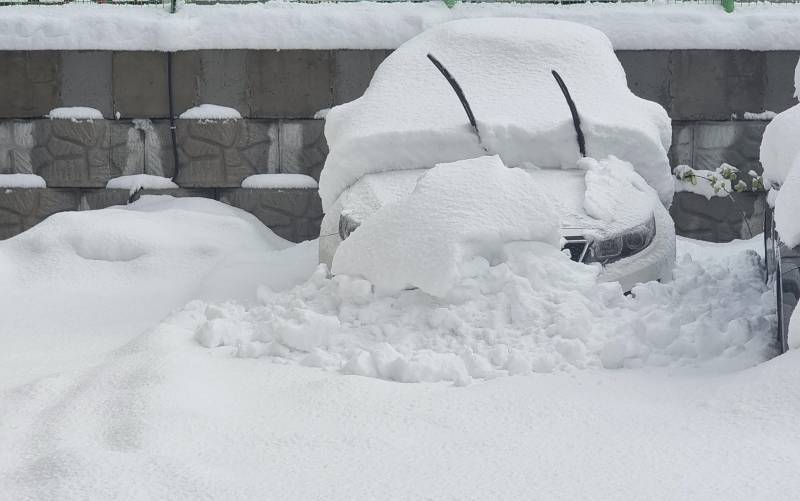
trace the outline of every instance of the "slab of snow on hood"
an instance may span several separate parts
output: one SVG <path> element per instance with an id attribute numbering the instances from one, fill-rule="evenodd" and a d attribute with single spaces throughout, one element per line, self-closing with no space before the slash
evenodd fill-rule
<path id="1" fill-rule="evenodd" d="M 240 113 L 235 109 L 223 106 L 211 104 L 201 104 L 201 105 L 191 108 L 180 114 L 179 119 L 219 120 L 236 120 L 242 118 Z"/>
<path id="2" fill-rule="evenodd" d="M 634 169 L 631 164 L 611 156 L 607 159 L 599 160 L 588 157 L 580 159 L 577 167 L 586 169 L 585 180 L 586 188 L 583 207 L 589 216 L 606 222 L 623 221 L 630 219 L 629 215 L 641 217 L 642 213 L 649 216 L 652 212 L 653 198 L 658 196 L 654 191 Z M 632 226 L 645 222 L 645 220 L 627 221 Z"/>
<path id="3" fill-rule="evenodd" d="M 317 182 L 311 176 L 300 174 L 258 174 L 249 176 L 243 180 L 241 186 L 242 188 L 263 189 L 316 189 L 318 186 Z"/>
<path id="4" fill-rule="evenodd" d="M 46 181 L 41 177 L 34 174 L 0 174 L 0 188 L 46 188 Z"/>
<path id="5" fill-rule="evenodd" d="M 556 68 L 567 83 L 579 111 L 589 156 L 600 158 L 612 155 L 632 163 L 641 176 L 657 190 L 664 205 L 669 206 L 674 191 L 667 155 L 671 140 L 671 123 L 663 107 L 637 97 L 628 90 L 625 74 L 607 37 L 593 28 L 563 21 L 520 19 L 459 20 L 434 27 L 398 48 L 380 65 L 363 97 L 331 109 L 326 118 L 325 133 L 330 149 L 320 180 L 320 193 L 326 212 L 346 188 L 368 173 L 430 167 L 438 163 L 457 161 L 485 154 L 469 126 L 463 109 L 448 83 L 426 57 L 429 52 L 438 57 L 459 82 L 472 106 L 484 143 L 490 154 L 499 154 L 507 165 L 517 168 L 528 162 L 543 168 L 574 168 L 580 156 L 569 109 L 550 71 Z"/>
<path id="6" fill-rule="evenodd" d="M 359 275 L 369 280 L 380 289 L 389 291 L 417 287 L 433 295 L 443 296 L 474 266 L 483 267 L 498 256 L 504 243 L 517 240 L 538 241 L 557 246 L 559 242 L 558 219 L 548 195 L 542 192 L 524 170 L 507 168 L 497 156 L 488 156 L 436 166 L 420 178 L 415 188 L 407 198 L 384 206 L 368 219 L 341 244 L 333 260 L 332 271 L 337 274 Z"/>
<path id="7" fill-rule="evenodd" d="M 96 109 L 88 107 L 61 107 L 51 110 L 45 117 L 52 119 L 60 119 L 76 121 L 83 120 L 102 120 L 103 118 L 102 112 Z"/>
<path id="8" fill-rule="evenodd" d="M 134 175 L 128 175 L 110 179 L 106 185 L 106 189 L 126 189 L 133 193 L 141 189 L 150 189 L 155 190 L 180 188 L 180 187 L 169 178 L 146 174 L 138 174 Z"/>

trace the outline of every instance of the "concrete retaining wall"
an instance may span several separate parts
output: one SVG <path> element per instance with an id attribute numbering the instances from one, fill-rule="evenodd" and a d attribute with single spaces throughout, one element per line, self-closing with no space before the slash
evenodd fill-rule
<path id="1" fill-rule="evenodd" d="M 259 194 L 239 189 L 242 178 L 255 173 L 305 173 L 317 178 L 327 153 L 322 121 L 312 119 L 316 111 L 357 98 L 365 89 L 376 67 L 391 52 L 384 50 L 212 50 L 180 52 L 173 55 L 173 86 L 176 114 L 203 102 L 235 107 L 246 119 L 237 121 L 206 123 L 179 119 L 176 130 L 180 169 L 175 170 L 168 124 L 167 54 L 154 52 L 70 51 L 0 52 L 0 173 L 37 173 L 47 180 L 48 190 L 23 196 L 18 190 L 0 195 L 0 237 L 8 237 L 58 208 L 92 207 L 93 196 L 114 201 L 116 195 L 98 196 L 108 179 L 124 174 L 147 173 L 172 177 L 181 186 L 254 211 L 267 224 L 293 239 L 313 237 L 318 230 L 319 204 L 303 193 Z M 684 50 L 680 51 L 618 51 L 632 90 L 642 97 L 661 103 L 675 120 L 671 162 L 712 170 L 724 162 L 759 172 L 758 147 L 766 122 L 731 120 L 731 116 L 766 110 L 779 112 L 793 105 L 793 72 L 800 52 L 782 51 L 773 52 Z M 690 211 L 680 199 L 672 211 L 680 231 L 715 240 L 743 234 L 718 217 L 720 208 L 710 208 L 705 227 L 726 226 L 726 230 L 699 231 L 698 218 L 704 218 L 703 202 L 692 203 Z M 41 119 L 50 109 L 61 106 L 89 106 L 99 109 L 108 120 L 80 123 Z"/>

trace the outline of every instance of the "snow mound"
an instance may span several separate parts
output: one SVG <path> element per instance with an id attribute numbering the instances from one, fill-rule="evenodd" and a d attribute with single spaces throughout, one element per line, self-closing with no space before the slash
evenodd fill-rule
<path id="1" fill-rule="evenodd" d="M 240 113 L 235 109 L 228 107 L 211 104 L 201 104 L 201 105 L 188 109 L 179 116 L 179 119 L 219 120 L 236 120 L 242 118 Z"/>
<path id="2" fill-rule="evenodd" d="M 249 176 L 242 181 L 241 187 L 253 189 L 316 189 L 318 186 L 317 182 L 311 176 L 300 174 L 258 174 Z"/>
<path id="3" fill-rule="evenodd" d="M 775 116 L 765 129 L 760 148 L 760 160 L 764 170 L 763 177 L 765 187 L 781 185 L 787 178 L 795 160 L 800 154 L 800 143 L 797 139 L 800 135 L 800 104 L 795 106 Z"/>
<path id="4" fill-rule="evenodd" d="M 32 174 L 0 174 L 0 188 L 46 188 L 46 182 L 42 177 Z"/>
<path id="5" fill-rule="evenodd" d="M 126 189 L 133 193 L 141 189 L 150 189 L 155 190 L 179 188 L 177 184 L 173 182 L 171 178 L 146 174 L 138 174 L 136 175 L 128 175 L 110 179 L 107 183 L 106 189 Z"/>
<path id="6" fill-rule="evenodd" d="M 248 309 L 234 303 L 211 304 L 199 302 L 188 305 L 183 315 L 192 317 L 190 324 L 200 342 L 239 357 L 263 357 L 277 363 L 292 363 L 401 382 L 444 381 L 466 384 L 473 379 L 488 379 L 501 376 L 594 368 L 635 368 L 649 366 L 713 366 L 718 370 L 735 370 L 754 365 L 772 354 L 770 346 L 775 301 L 761 278 L 761 260 L 753 250 L 697 260 L 684 252 L 671 283 L 652 282 L 635 287 L 631 296 L 624 296 L 618 284 L 596 282 L 598 268 L 577 264 L 550 245 L 539 242 L 516 242 L 504 245 L 505 262 L 475 268 L 471 276 L 464 276 L 445 300 L 416 289 L 381 295 L 367 280 L 340 274 L 330 279 L 323 264 L 307 282 L 281 294 L 264 287 L 258 291 L 262 304 Z M 212 330 L 213 343 L 203 342 Z"/>
<path id="7" fill-rule="evenodd" d="M 413 192 L 406 198 L 381 208 L 341 243 L 332 263 L 332 273 L 363 276 L 382 291 L 396 291 L 408 287 L 417 287 L 434 296 L 445 296 L 463 276 L 488 267 L 490 262 L 501 258 L 503 243 L 520 240 L 545 242 L 557 248 L 559 242 L 558 217 L 549 198 L 523 169 L 508 169 L 496 155 L 437 165 L 419 179 Z"/>
<path id="8" fill-rule="evenodd" d="M 670 205 L 673 189 L 667 154 L 671 141 L 671 124 L 666 112 L 658 104 L 638 98 L 628 90 L 625 74 L 606 36 L 593 28 L 569 22 L 546 20 L 500 19 L 458 20 L 436 26 L 400 46 L 379 67 L 362 98 L 333 108 L 326 117 L 325 133 L 330 149 L 320 180 L 320 193 L 326 212 L 346 188 L 368 173 L 430 167 L 486 154 L 469 126 L 465 113 L 448 83 L 426 57 L 429 52 L 438 57 L 459 82 L 474 112 L 483 141 L 490 154 L 499 154 L 505 164 L 516 167 L 531 163 L 541 167 L 574 168 L 580 156 L 569 108 L 550 71 L 557 70 L 565 80 L 579 111 L 589 156 L 601 159 L 611 155 L 632 163 L 640 175 L 657 190 L 664 205 Z"/>
<path id="9" fill-rule="evenodd" d="M 102 120 L 103 118 L 102 112 L 96 109 L 88 107 L 60 107 L 52 110 L 45 116 L 51 119 L 59 119 L 75 121 L 84 120 Z"/>
<path id="10" fill-rule="evenodd" d="M 798 214 L 800 214 L 800 156 L 794 161 L 794 165 L 777 194 L 774 201 L 774 214 L 776 227 L 782 241 L 789 247 L 794 247 L 800 244 L 800 225 L 798 222 Z"/>

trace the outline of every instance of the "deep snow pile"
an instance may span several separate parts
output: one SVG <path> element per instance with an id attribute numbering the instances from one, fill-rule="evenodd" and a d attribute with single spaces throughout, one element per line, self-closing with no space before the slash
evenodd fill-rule
<path id="1" fill-rule="evenodd" d="M 800 140 L 800 104 L 795 106 L 777 115 L 765 129 L 760 148 L 760 159 L 764 171 L 763 176 L 765 188 L 771 189 L 768 200 L 775 208 L 775 224 L 782 240 L 789 246 L 800 244 L 800 224 L 798 224 L 797 211 L 800 198 Z M 795 98 L 800 88 L 800 61 L 795 70 Z"/>
<path id="2" fill-rule="evenodd" d="M 295 363 L 404 382 L 448 380 L 465 385 L 470 379 L 595 367 L 632 368 L 646 366 L 713 365 L 726 370 L 748 367 L 770 356 L 775 299 L 763 282 L 759 256 L 752 252 L 735 254 L 718 260 L 696 260 L 686 253 L 679 261 L 673 281 L 665 284 L 654 282 L 635 287 L 631 296 L 624 296 L 616 283 L 596 283 L 597 269 L 571 261 L 554 247 L 536 242 L 506 245 L 506 261 L 495 266 L 474 267 L 473 276 L 465 277 L 444 300 L 415 289 L 388 295 L 377 294 L 366 280 L 345 276 L 327 277 L 323 266 L 305 283 L 285 293 L 275 293 L 265 287 L 258 291 L 262 304 L 251 309 L 234 303 L 209 304 L 198 301 L 187 306 L 183 327 L 193 329 L 198 343 L 241 357 L 265 357 L 277 363 Z"/>
<path id="3" fill-rule="evenodd" d="M 459 82 L 473 109 L 483 142 L 490 154 L 498 154 L 506 164 L 515 168 L 529 162 L 540 167 L 573 168 L 580 157 L 569 109 L 550 71 L 558 70 L 568 86 L 579 111 L 589 156 L 602 159 L 610 155 L 632 162 L 637 170 L 658 192 L 664 205 L 669 205 L 674 190 L 666 152 L 671 144 L 671 125 L 665 110 L 657 104 L 637 97 L 628 90 L 625 74 L 606 35 L 590 27 L 561 21 L 520 19 L 459 20 L 434 27 L 399 47 L 380 65 L 363 97 L 332 109 L 326 117 L 325 133 L 330 149 L 320 180 L 320 193 L 326 212 L 345 189 L 367 173 L 405 169 L 424 168 L 486 154 L 468 125 L 465 113 L 448 83 L 426 57 L 429 52 L 438 57 Z"/>
<path id="4" fill-rule="evenodd" d="M 0 340 L 0 388 L 82 363 L 123 343 L 159 322 L 164 316 L 193 299 L 216 301 L 232 299 L 246 303 L 256 301 L 255 288 L 265 283 L 276 289 L 284 288 L 306 278 L 316 263 L 316 246 L 312 244 L 294 246 L 275 235 L 250 214 L 213 200 L 162 196 L 144 196 L 133 204 L 100 210 L 58 213 L 22 234 L 0 242 Z"/>
<path id="5" fill-rule="evenodd" d="M 413 190 L 405 199 L 387 205 L 365 221 L 351 236 L 342 242 L 334 257 L 332 273 L 362 276 L 382 291 L 397 291 L 407 287 L 417 287 L 434 296 L 445 296 L 456 282 L 490 265 L 488 260 L 501 253 L 503 244 L 512 241 L 540 241 L 556 247 L 559 243 L 558 219 L 549 196 L 542 191 L 524 170 L 507 168 L 497 156 L 487 156 L 436 166 L 421 177 Z"/>

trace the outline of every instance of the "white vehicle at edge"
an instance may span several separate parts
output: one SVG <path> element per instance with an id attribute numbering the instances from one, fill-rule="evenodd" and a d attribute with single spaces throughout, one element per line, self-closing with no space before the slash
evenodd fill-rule
<path id="1" fill-rule="evenodd" d="M 667 210 L 674 190 L 667 154 L 671 140 L 671 123 L 663 107 L 635 96 L 628 89 L 625 74 L 606 36 L 595 29 L 569 22 L 510 18 L 461 20 L 439 25 L 403 44 L 380 65 L 363 97 L 332 109 L 327 115 L 325 132 L 331 149 L 319 182 L 324 213 L 320 241 L 320 261 L 332 266 L 338 245 L 379 209 L 410 194 L 425 171 L 438 164 L 497 154 L 507 166 L 525 169 L 555 202 L 565 248 L 576 261 L 602 264 L 602 280 L 619 281 L 626 291 L 641 282 L 669 278 L 675 261 L 675 228 Z M 465 96 L 463 109 L 456 88 Z M 455 86 L 442 75 L 454 77 Z"/>

